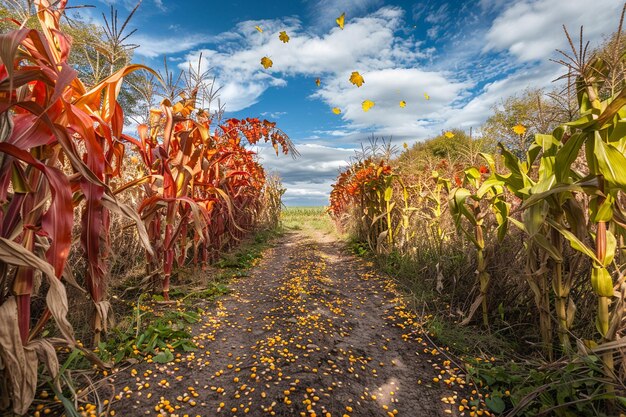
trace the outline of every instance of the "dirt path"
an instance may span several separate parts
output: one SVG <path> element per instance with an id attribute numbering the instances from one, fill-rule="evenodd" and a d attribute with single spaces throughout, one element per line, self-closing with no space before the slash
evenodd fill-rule
<path id="1" fill-rule="evenodd" d="M 301 234 L 289 234 L 269 250 L 251 275 L 232 283 L 233 292 L 209 309 L 194 334 L 199 350 L 179 357 L 170 364 L 143 363 L 118 373 L 112 378 L 117 394 L 111 408 L 119 416 L 284 416 L 409 416 L 470 415 L 459 408 L 467 389 L 444 356 L 423 340 L 416 317 L 404 308 L 391 283 L 375 274 L 368 263 L 347 253 L 341 244 L 327 237 L 308 238 Z"/>

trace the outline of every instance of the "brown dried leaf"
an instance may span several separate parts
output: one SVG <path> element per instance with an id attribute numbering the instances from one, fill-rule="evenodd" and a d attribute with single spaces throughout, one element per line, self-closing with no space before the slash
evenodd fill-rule
<path id="1" fill-rule="evenodd" d="M 37 378 L 37 365 L 36 361 L 28 360 L 27 355 L 22 345 L 18 325 L 17 304 L 14 297 L 11 297 L 0 306 L 0 320 L 3 324 L 0 327 L 0 365 L 9 379 L 9 386 L 12 398 L 13 412 L 19 415 L 25 414 L 34 398 Z"/>
<path id="2" fill-rule="evenodd" d="M 70 345 L 74 344 L 74 338 L 72 326 L 67 319 L 68 305 L 65 287 L 55 275 L 52 265 L 38 257 L 20 245 L 7 239 L 0 237 L 0 261 L 13 265 L 31 267 L 41 271 L 47 279 L 49 285 L 49 289 L 46 298 L 47 306 L 55 320 L 59 329 Z"/>

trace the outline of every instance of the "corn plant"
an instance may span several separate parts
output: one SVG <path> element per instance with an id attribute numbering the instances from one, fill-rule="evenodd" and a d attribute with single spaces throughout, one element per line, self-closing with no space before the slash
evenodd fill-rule
<path id="1" fill-rule="evenodd" d="M 494 214 L 497 224 L 497 238 L 501 241 L 506 234 L 508 221 L 509 204 L 503 196 L 504 188 L 494 177 L 483 181 L 483 177 L 488 171 L 487 167 L 481 165 L 480 169 L 472 166 L 464 171 L 465 182 L 473 188 L 457 187 L 450 191 L 450 212 L 454 218 L 456 227 L 472 242 L 476 251 L 476 271 L 481 292 L 470 308 L 468 316 L 461 324 L 467 324 L 471 319 L 478 306 L 482 306 L 482 318 L 484 327 L 489 325 L 487 292 L 489 287 L 490 276 L 487 270 L 487 263 L 485 257 L 485 236 L 489 231 L 486 217 L 491 210 Z M 470 227 L 465 227 L 463 220 L 468 223 Z M 490 156 L 485 157 L 491 162 Z"/>
<path id="2" fill-rule="evenodd" d="M 254 152 L 245 149 L 241 143 L 242 135 L 251 145 L 261 140 L 270 141 L 278 153 L 280 145 L 284 153 L 296 151 L 287 136 L 276 128 L 274 123 L 255 119 L 238 120 L 230 119 L 211 132 L 210 121 L 204 110 L 195 108 L 198 88 L 189 92 L 181 94 L 181 98 L 175 105 L 166 99 L 161 104 L 161 108 L 150 110 L 150 125 L 143 124 L 139 126 L 139 140 L 129 139 L 138 149 L 144 163 L 149 171 L 147 176 L 133 182 L 143 184 L 145 196 L 137 209 L 145 222 L 156 255 L 147 255 L 147 276 L 161 282 L 164 299 L 168 300 L 171 275 L 175 264 L 182 265 L 186 259 L 188 226 L 193 226 L 194 262 L 206 261 L 210 256 L 215 257 L 226 243 L 239 240 L 252 227 L 258 208 L 258 199 L 265 180 L 262 168 L 254 159 Z"/>
<path id="3" fill-rule="evenodd" d="M 124 68 L 88 91 L 67 62 L 71 44 L 59 30 L 59 20 L 67 2 L 61 1 L 52 6 L 46 0 L 36 1 L 40 30 L 22 28 L 0 35 L 0 180 L 2 184 L 2 242 L 1 288 L 10 288 L 10 293 L 1 294 L 0 301 L 7 326 L 3 326 L 2 359 L 7 368 L 14 411 L 22 415 L 32 400 L 37 372 L 37 360 L 34 355 L 45 358 L 54 378 L 58 370 L 55 353 L 50 341 L 35 338 L 49 318 L 53 317 L 67 344 L 74 345 L 72 329 L 66 318 L 68 304 L 61 278 L 74 283 L 66 265 L 72 238 L 73 209 L 85 200 L 88 214 L 83 217 L 83 237 L 90 266 L 87 281 L 101 324 L 106 316 L 106 304 L 102 300 L 104 267 L 97 259 L 106 248 L 100 248 L 99 242 L 106 227 L 106 210 L 115 210 L 139 220 L 132 210 L 118 202 L 107 184 L 107 175 L 115 175 L 116 169 L 111 162 L 123 152 L 119 143 L 123 117 L 115 96 L 123 76 L 138 67 Z M 48 281 L 47 307 L 31 330 L 31 297 L 38 278 L 42 274 Z M 85 151 L 82 155 L 78 149 L 82 146 Z"/>
<path id="4" fill-rule="evenodd" d="M 567 65 L 575 65 L 579 74 L 576 82 L 580 112 L 579 119 L 558 128 L 554 137 L 561 145 L 554 157 L 555 180 L 542 193 L 538 193 L 529 204 L 537 204 L 562 193 L 586 194 L 589 199 L 589 221 L 586 225 L 595 245 L 590 245 L 576 233 L 553 220 L 548 223 L 567 240 L 573 248 L 590 258 L 592 262 L 590 281 L 597 298 L 596 327 L 601 337 L 600 343 L 609 343 L 614 340 L 623 317 L 623 311 L 611 309 L 611 304 L 616 305 L 612 300 L 618 292 L 612 277 L 620 271 L 612 273 L 611 268 L 617 249 L 617 235 L 623 234 L 623 224 L 615 220 L 618 209 L 619 193 L 626 191 L 626 133 L 622 128 L 626 115 L 626 89 L 619 90 L 605 100 L 600 100 L 599 92 L 606 78 L 609 65 L 603 57 L 597 57 L 590 62 L 585 62 L 585 50 L 574 51 L 575 59 Z M 613 377 L 613 354 L 610 350 L 602 355 L 607 377 Z M 586 172 L 581 172 L 575 163 L 583 148 Z M 578 217 L 570 216 L 570 225 L 585 225 L 585 217 L 578 213 Z"/>

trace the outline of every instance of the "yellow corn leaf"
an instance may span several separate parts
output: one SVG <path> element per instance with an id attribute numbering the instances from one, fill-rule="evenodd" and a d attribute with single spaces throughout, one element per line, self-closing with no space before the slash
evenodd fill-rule
<path id="1" fill-rule="evenodd" d="M 360 87 L 363 85 L 364 81 L 363 77 L 357 71 L 353 71 L 351 75 L 349 79 L 349 81 L 353 84 L 358 86 L 356 87 Z"/>
<path id="2" fill-rule="evenodd" d="M 284 43 L 285 43 L 289 42 L 290 38 L 287 34 L 286 31 L 281 31 L 279 34 L 279 39 Z"/>
<path id="3" fill-rule="evenodd" d="M 366 100 L 362 102 L 362 108 L 364 112 L 368 112 L 371 108 L 375 106 L 375 104 L 374 102 L 369 100 Z"/>
<path id="4" fill-rule="evenodd" d="M 446 131 L 444 134 L 445 137 L 449 139 L 453 138 L 456 135 L 450 131 Z"/>
<path id="5" fill-rule="evenodd" d="M 345 17 L 345 13 L 344 11 L 336 20 L 337 25 L 343 30 L 344 29 Z"/>
<path id="6" fill-rule="evenodd" d="M 320 78 L 316 78 L 315 83 L 317 87 L 318 85 L 318 88 L 321 84 L 321 82 Z"/>
<path id="7" fill-rule="evenodd" d="M 261 65 L 266 69 L 273 66 L 273 62 L 270 58 L 266 57 L 263 57 L 261 60 Z"/>
<path id="8" fill-rule="evenodd" d="M 524 135 L 527 129 L 526 127 L 520 124 L 518 124 L 512 128 L 513 132 L 518 135 Z"/>
<path id="9" fill-rule="evenodd" d="M 338 115 L 339 113 L 340 115 L 341 111 L 339 108 L 336 107 L 332 109 L 332 111 L 333 113 Z"/>
<path id="10" fill-rule="evenodd" d="M 424 96 L 426 100 L 430 100 L 430 96 L 426 93 L 424 93 Z"/>
<path id="11" fill-rule="evenodd" d="M 399 104 L 401 108 L 405 108 L 406 106 L 406 101 L 402 100 Z"/>
<path id="12" fill-rule="evenodd" d="M 263 31 L 263 29 L 259 26 L 255 26 L 255 28 L 258 32 L 262 33 Z"/>

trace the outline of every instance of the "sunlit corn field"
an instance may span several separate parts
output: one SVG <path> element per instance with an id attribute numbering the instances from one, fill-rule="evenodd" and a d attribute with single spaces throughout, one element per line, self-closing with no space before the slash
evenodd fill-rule
<path id="1" fill-rule="evenodd" d="M 137 63 L 130 22 L 141 11 L 141 1 L 120 20 L 114 7 L 98 23 L 67 11 L 84 8 L 66 0 L 0 1 L 0 414 L 9 416 L 84 416 L 149 415 L 159 417 L 226 415 L 329 417 L 445 415 L 470 416 L 626 416 L 626 39 L 623 35 L 624 12 L 599 45 L 591 47 L 581 32 L 563 31 L 568 49 L 556 51 L 557 90 L 527 89 L 497 104 L 477 132 L 464 124 L 406 142 L 373 135 L 345 162 L 346 149 L 326 143 L 300 147 L 313 153 L 333 150 L 332 160 L 294 165 L 301 152 L 280 123 L 293 123 L 288 112 L 267 108 L 250 118 L 240 114 L 258 104 L 261 93 L 236 98 L 240 109 L 230 112 L 220 98 L 255 81 L 265 88 L 288 86 L 276 71 L 291 71 L 285 78 L 312 77 L 307 100 L 320 99 L 331 105 L 318 124 L 327 123 L 332 138 L 363 126 L 385 125 L 379 114 L 392 102 L 396 112 L 411 110 L 408 88 L 375 93 L 382 80 L 400 81 L 384 68 L 343 68 L 341 84 L 326 70 L 293 70 L 294 62 L 308 61 L 293 51 L 305 42 L 299 21 L 251 21 L 236 29 L 256 36 L 255 72 L 228 67 L 228 77 L 249 77 L 221 89 L 206 62 L 226 61 L 238 34 L 213 36 L 225 47 L 196 53 L 163 61 L 159 68 Z M 371 40 L 357 25 L 397 25 L 402 8 L 388 5 L 373 14 L 352 19 L 344 10 L 318 25 L 330 34 L 306 33 L 316 46 L 343 34 L 363 42 Z M 338 167 L 327 206 L 285 206 L 285 201 L 302 202 L 302 172 L 322 170 L 329 164 Z M 421 43 L 409 34 L 411 27 L 400 31 L 408 37 L 372 62 L 401 59 Z M 292 195 L 279 173 L 263 168 L 269 157 L 283 158 L 285 172 L 294 174 Z M 328 84 L 353 101 L 340 107 L 328 99 Z M 420 106 L 432 106 L 441 98 L 420 90 Z M 320 177 L 306 180 L 318 186 L 327 179 Z"/>

